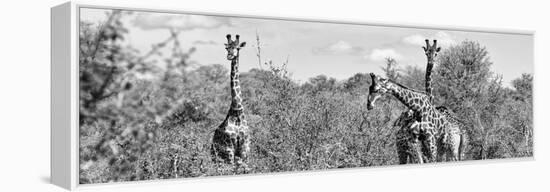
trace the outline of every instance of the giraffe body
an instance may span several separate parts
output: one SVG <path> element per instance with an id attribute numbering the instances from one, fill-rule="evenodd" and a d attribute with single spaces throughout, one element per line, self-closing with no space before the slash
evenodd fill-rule
<path id="1" fill-rule="evenodd" d="M 213 142 L 211 152 L 216 161 L 222 160 L 223 161 L 230 164 L 236 163 L 240 164 L 246 162 L 250 148 L 250 140 L 248 132 L 248 127 L 245 120 L 243 115 L 231 114 L 235 112 L 229 112 L 226 118 L 219 127 L 215 130 L 213 138 Z"/>
<path id="2" fill-rule="evenodd" d="M 443 106 L 439 106 L 435 108 L 439 113 L 445 116 L 447 121 L 452 125 L 449 128 L 441 130 L 436 144 L 438 147 L 438 156 L 443 157 L 438 160 L 441 161 L 453 161 L 462 160 L 464 155 L 464 150 L 466 146 L 467 139 L 466 138 L 466 133 L 463 132 L 464 124 L 458 120 L 454 114 Z M 418 146 L 420 134 L 413 125 L 416 121 L 411 111 L 409 110 L 402 113 L 400 116 L 395 122 L 394 126 L 401 127 L 396 134 L 396 145 L 400 164 L 417 163 L 423 163 L 422 159 L 425 159 L 425 151 L 423 151 L 423 146 Z M 421 155 L 417 155 L 422 151 Z"/>
<path id="3" fill-rule="evenodd" d="M 231 61 L 231 73 L 230 77 L 231 99 L 230 108 L 225 119 L 215 131 L 212 140 L 211 153 L 215 161 L 221 160 L 227 163 L 231 164 L 235 163 L 240 164 L 246 163 L 250 149 L 250 143 L 249 128 L 247 125 L 244 114 L 244 108 L 242 104 L 240 81 L 239 80 L 238 61 L 240 49 L 245 46 L 245 42 L 239 43 L 239 35 L 236 35 L 236 41 L 231 40 L 231 36 L 227 35 L 228 44 L 225 44 L 227 52 L 227 59 Z"/>
<path id="4" fill-rule="evenodd" d="M 443 160 L 451 161 L 462 160 L 463 158 L 467 140 L 466 137 L 466 133 L 464 132 L 466 125 L 460 121 L 458 117 L 450 110 L 443 106 L 439 106 L 435 108 L 441 113 L 441 114 L 445 116 L 448 121 L 453 125 L 451 129 L 443 130 L 445 131 L 443 134 L 446 139 L 442 139 L 439 144 L 440 145 L 444 146 L 445 149 L 447 149 L 447 158 Z M 452 156 L 448 155 L 452 153 Z"/>

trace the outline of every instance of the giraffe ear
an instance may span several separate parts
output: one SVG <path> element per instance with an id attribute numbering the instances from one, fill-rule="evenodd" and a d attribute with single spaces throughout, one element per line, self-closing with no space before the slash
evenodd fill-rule
<path id="1" fill-rule="evenodd" d="M 436 52 L 439 52 L 441 49 L 441 47 L 438 47 L 436 50 Z"/>
<path id="2" fill-rule="evenodd" d="M 243 42 L 239 45 L 242 49 L 242 47 L 245 47 L 246 43 L 247 42 Z"/>

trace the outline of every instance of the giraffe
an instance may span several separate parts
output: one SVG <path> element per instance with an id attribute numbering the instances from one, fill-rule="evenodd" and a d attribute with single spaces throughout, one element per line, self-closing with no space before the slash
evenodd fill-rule
<path id="1" fill-rule="evenodd" d="M 394 124 L 394 126 L 399 126 L 400 128 L 396 134 L 396 141 L 397 151 L 399 158 L 399 164 L 414 163 L 418 163 L 422 164 L 423 162 L 422 156 L 420 152 L 422 148 L 419 144 L 418 136 L 412 130 L 414 130 L 413 125 L 415 125 L 412 111 L 409 108 L 408 111 L 403 112 L 398 119 Z M 425 76 L 425 83 L 426 93 L 429 97 L 430 102 L 433 102 L 433 98 L 431 82 L 432 81 L 431 74 L 433 67 L 435 58 L 440 50 L 440 47 L 437 47 L 437 40 L 433 40 L 433 45 L 430 45 L 429 40 L 425 39 L 426 45 L 422 47 L 424 51 L 427 58 L 427 66 Z"/>
<path id="2" fill-rule="evenodd" d="M 250 151 L 250 140 L 247 125 L 244 114 L 244 108 L 242 102 L 241 91 L 238 68 L 239 64 L 239 51 L 247 44 L 244 42 L 240 43 L 239 40 L 240 36 L 236 35 L 234 40 L 231 39 L 231 34 L 226 35 L 227 41 L 225 48 L 227 52 L 227 60 L 231 61 L 230 87 L 231 89 L 231 103 L 226 117 L 224 120 L 215 131 L 212 139 L 211 152 L 213 158 L 216 162 L 220 159 L 229 164 L 237 163 L 237 165 L 246 163 L 249 151 Z"/>
<path id="3" fill-rule="evenodd" d="M 422 155 L 415 155 L 419 154 L 422 146 L 418 147 L 418 135 L 414 132 L 412 132 L 414 124 L 408 121 L 415 121 L 411 111 L 410 110 L 402 113 L 394 125 L 402 127 L 396 134 L 397 146 L 397 150 L 400 164 L 413 163 L 423 163 Z M 451 153 L 458 148 L 458 160 L 462 160 L 462 157 L 465 145 L 465 133 L 461 132 L 462 127 L 464 127 L 464 124 L 457 122 L 458 119 L 455 114 L 451 112 L 444 106 L 435 107 L 441 114 L 445 116 L 450 123 L 454 125 L 449 129 L 441 130 L 443 131 L 444 139 L 439 140 L 437 144 L 443 146 L 440 148 L 448 150 Z M 426 94 L 430 97 L 430 101 L 433 103 L 434 97 L 432 93 L 433 89 L 431 83 L 432 81 L 431 74 L 433 70 L 434 60 L 441 48 L 437 46 L 437 40 L 433 40 L 433 44 L 431 46 L 428 39 L 425 39 L 426 45 L 422 47 L 427 58 L 427 64 L 425 82 Z M 447 158 L 447 160 L 457 160 L 453 158 L 457 156 L 453 154 L 451 158 Z M 440 155 L 447 155 L 441 149 Z M 407 159 L 415 159 L 412 161 L 407 161 Z M 429 145 L 431 144 L 424 143 L 424 145 Z M 409 122 L 407 123 L 398 123 L 400 122 Z"/>
<path id="4" fill-rule="evenodd" d="M 445 134 L 451 132 L 448 130 L 457 130 L 456 126 L 447 121 L 445 116 L 438 112 L 432 104 L 429 97 L 426 93 L 410 89 L 396 82 L 386 79 L 381 78 L 373 73 L 369 73 L 372 79 L 367 103 L 367 109 L 373 109 L 377 99 L 384 94 L 392 95 L 407 107 L 413 111 L 413 116 L 416 122 L 413 125 L 414 130 L 418 130 L 419 139 L 423 141 L 424 153 L 426 156 L 426 162 L 433 162 L 441 158 L 437 157 L 445 154 L 448 156 L 453 155 L 457 155 L 459 151 L 451 151 L 444 148 L 438 149 L 436 142 L 442 138 L 446 141 L 453 138 Z M 437 150 L 444 150 L 445 153 L 443 153 Z M 440 135 L 440 133 L 444 133 L 444 135 Z"/>
<path id="5" fill-rule="evenodd" d="M 465 125 L 463 123 L 459 123 L 458 119 L 455 114 L 450 111 L 447 107 L 443 106 L 439 106 L 435 108 L 441 114 L 446 117 L 447 121 L 454 125 L 449 127 L 449 129 L 444 129 L 442 134 L 443 136 L 439 142 L 438 140 L 438 146 L 443 146 L 442 148 L 447 150 L 451 153 L 458 150 L 458 155 L 454 154 L 450 160 L 461 160 L 463 149 L 465 146 L 465 134 L 461 131 Z M 428 39 L 425 39 L 426 46 L 423 46 L 423 49 L 426 55 L 427 59 L 427 65 L 425 75 L 425 84 L 426 92 L 429 96 L 433 104 L 434 95 L 433 97 L 432 79 L 431 75 L 433 71 L 434 61 L 437 55 L 441 48 L 437 46 L 437 40 L 433 40 L 433 44 L 431 46 Z M 449 160 L 450 156 L 446 158 Z"/>

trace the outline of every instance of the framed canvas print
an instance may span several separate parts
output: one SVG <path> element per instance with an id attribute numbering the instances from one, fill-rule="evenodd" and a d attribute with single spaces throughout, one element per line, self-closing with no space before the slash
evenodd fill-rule
<path id="1" fill-rule="evenodd" d="M 80 4 L 72 2 L 52 8 L 52 183 L 68 189 L 112 183 L 172 179 L 229 176 L 375 167 L 409 164 L 429 165 L 491 159 L 533 159 L 533 31 L 489 30 L 331 21 L 162 10 Z"/>

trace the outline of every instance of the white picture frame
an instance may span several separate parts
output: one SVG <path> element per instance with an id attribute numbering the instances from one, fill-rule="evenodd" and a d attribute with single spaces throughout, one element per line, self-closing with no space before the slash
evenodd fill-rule
<path id="1" fill-rule="evenodd" d="M 72 190 L 102 185 L 104 184 L 97 184 L 83 186 L 79 184 L 78 161 L 79 154 L 78 101 L 78 92 L 79 88 L 78 81 L 78 50 L 79 8 L 127 9 L 139 11 L 146 11 L 170 13 L 197 14 L 205 15 L 284 20 L 297 21 L 322 22 L 327 23 L 371 25 L 377 26 L 451 30 L 463 30 L 473 32 L 491 32 L 511 34 L 530 35 L 534 36 L 534 31 L 458 27 L 448 26 L 427 26 L 417 25 L 377 23 L 307 19 L 244 15 L 218 13 L 196 12 L 189 12 L 176 10 L 123 7 L 82 3 L 78 1 L 74 1 L 56 6 L 51 9 L 51 49 L 51 87 L 52 85 L 51 100 L 51 179 L 52 183 L 66 189 Z M 533 157 L 525 157 L 512 160 L 533 160 Z"/>

